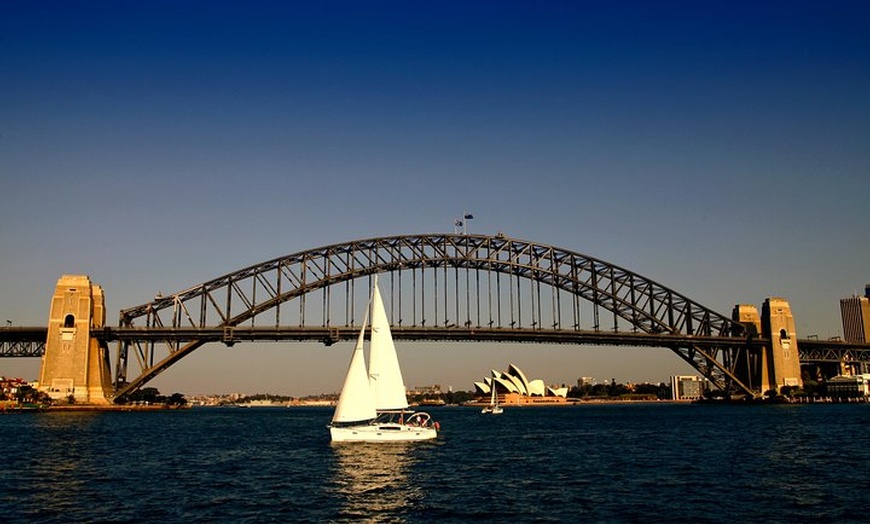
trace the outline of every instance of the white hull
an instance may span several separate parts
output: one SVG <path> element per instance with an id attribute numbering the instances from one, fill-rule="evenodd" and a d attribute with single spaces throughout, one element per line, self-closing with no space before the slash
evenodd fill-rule
<path id="1" fill-rule="evenodd" d="M 499 414 L 503 413 L 503 409 L 499 406 L 489 406 L 482 409 L 480 413 L 487 414 Z"/>
<path id="2" fill-rule="evenodd" d="M 437 437 L 437 429 L 430 427 L 417 427 L 394 423 L 384 423 L 380 424 L 369 424 L 357 426 L 340 427 L 330 426 L 331 438 L 333 442 L 395 442 L 429 440 Z"/>

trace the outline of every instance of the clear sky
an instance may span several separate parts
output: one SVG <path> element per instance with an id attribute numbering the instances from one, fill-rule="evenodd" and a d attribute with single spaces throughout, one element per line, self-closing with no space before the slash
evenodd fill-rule
<path id="1" fill-rule="evenodd" d="M 785 296 L 793 307 L 799 337 L 841 335 L 839 299 L 859 293 L 870 280 L 867 207 L 870 185 L 870 1 L 494 2 L 275 2 L 97 1 L 53 2 L 12 0 L 0 3 L 0 316 L 16 325 L 45 325 L 53 289 L 61 274 L 87 274 L 106 290 L 109 325 L 117 325 L 117 311 L 265 260 L 327 244 L 383 235 L 451 232 L 454 217 L 472 211 L 470 230 L 546 243 L 597 257 L 647 276 L 725 314 L 738 302 L 759 305 L 769 296 Z M 466 390 L 487 373 L 515 361 L 532 378 L 571 384 L 580 376 L 657 382 L 691 370 L 669 350 L 460 344 L 407 344 L 399 349 L 408 386 L 436 383 Z M 338 390 L 349 358 L 350 343 L 333 346 L 288 344 L 205 346 L 151 383 L 164 391 L 305 394 Z M 39 359 L 0 359 L 0 374 L 36 378 Z"/>

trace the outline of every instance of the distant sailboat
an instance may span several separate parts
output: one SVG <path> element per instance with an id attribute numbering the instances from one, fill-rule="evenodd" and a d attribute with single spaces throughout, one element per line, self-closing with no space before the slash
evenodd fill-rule
<path id="1" fill-rule="evenodd" d="M 431 420 L 429 414 L 409 410 L 404 384 L 388 321 L 375 275 L 371 299 L 371 340 L 368 370 L 365 365 L 364 338 L 368 320 L 367 310 L 330 427 L 331 440 L 335 442 L 351 441 L 370 442 L 411 441 L 437 438 L 438 423 Z"/>
<path id="2" fill-rule="evenodd" d="M 499 405 L 498 400 L 496 389 L 496 385 L 495 376 L 493 376 L 493 380 L 491 382 L 491 397 L 490 404 L 482 409 L 480 413 L 487 414 L 499 414 L 503 413 L 503 408 Z"/>

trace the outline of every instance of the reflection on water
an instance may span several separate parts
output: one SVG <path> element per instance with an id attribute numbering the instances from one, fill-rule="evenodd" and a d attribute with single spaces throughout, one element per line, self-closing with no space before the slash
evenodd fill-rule
<path id="1" fill-rule="evenodd" d="M 414 443 L 347 443 L 331 445 L 335 460 L 333 471 L 333 483 L 335 487 L 335 497 L 340 506 L 339 517 L 340 521 L 377 523 L 388 522 L 406 522 L 414 506 L 414 502 L 420 498 L 420 487 L 409 484 L 409 472 L 418 460 L 412 452 Z"/>

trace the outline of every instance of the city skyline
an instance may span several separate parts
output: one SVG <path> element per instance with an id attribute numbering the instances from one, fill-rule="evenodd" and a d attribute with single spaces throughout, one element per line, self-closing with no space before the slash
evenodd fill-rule
<path id="1" fill-rule="evenodd" d="M 767 297 L 782 296 L 792 304 L 799 338 L 842 336 L 839 300 L 863 292 L 869 256 L 865 200 L 870 159 L 870 38 L 866 29 L 870 5 L 811 2 L 647 5 L 630 1 L 611 5 L 581 2 L 542 7 L 525 2 L 407 5 L 402 3 L 306 5 L 279 2 L 146 4 L 18 2 L 1 5 L 0 176 L 5 202 L 0 211 L 0 318 L 16 325 L 45 325 L 55 283 L 62 274 L 85 274 L 105 289 L 108 325 L 117 325 L 117 311 L 269 259 L 324 245 L 383 235 L 450 232 L 466 213 L 468 233 L 505 234 L 587 254 L 637 272 L 727 316 L 736 303 L 760 306 Z M 400 343 L 407 386 L 436 383 L 467 391 L 481 374 L 508 361 L 553 383 L 571 383 L 581 376 L 642 382 L 695 372 L 669 350 L 515 345 Z M 351 346 L 274 343 L 203 346 L 153 382 L 164 393 L 274 392 L 300 395 L 338 390 Z M 0 375 L 35 377 L 39 359 L 0 359 Z"/>

